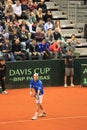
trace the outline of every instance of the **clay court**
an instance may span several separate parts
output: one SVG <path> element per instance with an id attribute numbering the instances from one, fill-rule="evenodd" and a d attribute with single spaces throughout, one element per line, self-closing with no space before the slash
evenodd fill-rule
<path id="1" fill-rule="evenodd" d="M 35 99 L 31 97 L 30 97 L 28 88 L 22 89 L 18 89 L 8 90 L 9 94 L 8 95 L 4 95 L 0 94 L 0 130 L 87 130 L 87 88 L 85 87 L 76 86 L 75 88 L 70 87 L 66 88 L 62 87 L 45 87 L 45 93 L 43 103 L 43 105 L 47 113 L 47 116 L 45 117 L 39 117 L 38 120 L 31 120 L 32 117 L 35 111 Z"/>

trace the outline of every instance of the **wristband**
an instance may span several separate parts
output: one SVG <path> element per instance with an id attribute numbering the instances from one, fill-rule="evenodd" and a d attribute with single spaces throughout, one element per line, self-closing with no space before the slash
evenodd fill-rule
<path id="1" fill-rule="evenodd" d="M 30 95 L 32 95 L 32 92 L 30 90 Z"/>

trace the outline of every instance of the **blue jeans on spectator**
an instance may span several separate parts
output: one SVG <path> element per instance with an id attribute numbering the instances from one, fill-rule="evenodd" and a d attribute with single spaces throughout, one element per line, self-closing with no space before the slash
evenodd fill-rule
<path id="1" fill-rule="evenodd" d="M 14 56 L 12 52 L 10 53 L 3 53 L 3 56 L 7 62 L 8 61 L 10 60 L 14 62 L 16 61 Z M 10 59 L 8 55 L 10 54 Z"/>

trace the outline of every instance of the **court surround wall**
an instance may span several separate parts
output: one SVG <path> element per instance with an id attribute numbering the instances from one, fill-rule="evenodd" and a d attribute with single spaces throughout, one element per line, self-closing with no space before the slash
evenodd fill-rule
<path id="1" fill-rule="evenodd" d="M 34 73 L 39 73 L 39 77 L 43 82 L 44 86 L 63 86 L 64 82 L 64 77 L 65 69 L 64 60 L 46 60 L 38 61 L 32 60 L 34 61 L 30 61 L 14 62 L 15 63 L 9 62 L 7 64 L 6 81 L 6 87 L 9 88 L 22 88 L 29 87 L 29 83 L 32 78 Z M 87 64 L 87 58 L 79 58 L 81 59 L 76 59 L 74 63 L 75 72 L 74 79 L 74 84 L 79 85 L 81 84 L 81 65 L 83 64 Z M 68 80 L 68 85 L 69 83 L 69 78 Z"/>

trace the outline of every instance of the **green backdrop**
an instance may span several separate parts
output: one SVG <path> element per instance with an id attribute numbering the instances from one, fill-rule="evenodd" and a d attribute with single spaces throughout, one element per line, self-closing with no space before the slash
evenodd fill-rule
<path id="1" fill-rule="evenodd" d="M 30 79 L 32 79 L 32 77 L 35 72 L 38 73 L 39 73 L 39 77 L 43 82 L 45 87 L 46 86 L 62 86 L 64 83 L 64 71 L 65 69 L 64 60 L 43 60 L 41 61 L 37 60 L 39 61 L 32 60 L 34 61 L 30 61 L 14 62 L 15 63 L 9 62 L 7 63 L 6 82 L 7 88 L 17 88 L 28 87 L 29 85 Z M 74 83 L 77 84 L 81 84 L 81 64 L 87 64 L 87 59 L 85 58 L 86 59 L 81 58 L 83 59 L 76 59 L 75 62 L 75 68 Z"/>

